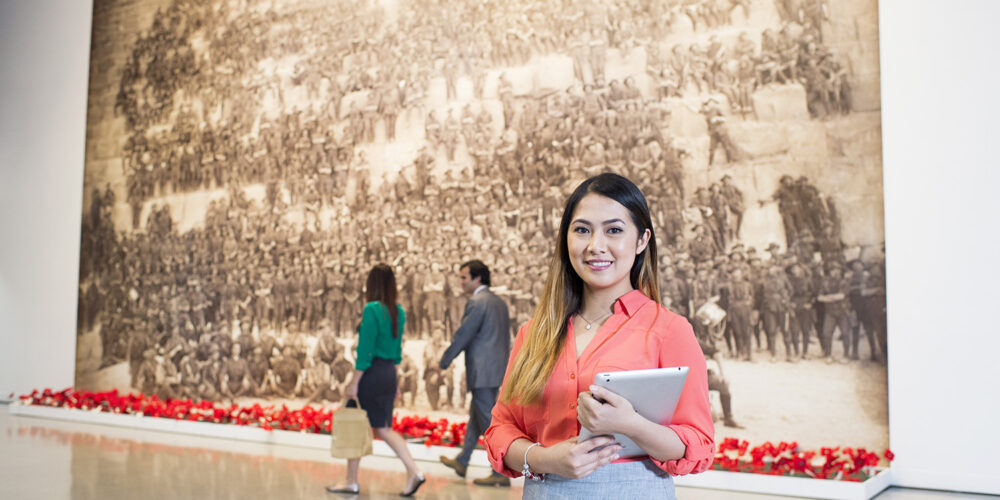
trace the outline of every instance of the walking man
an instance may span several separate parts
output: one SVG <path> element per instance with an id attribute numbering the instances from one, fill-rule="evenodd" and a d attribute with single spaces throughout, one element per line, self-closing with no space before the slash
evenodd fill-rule
<path id="1" fill-rule="evenodd" d="M 455 333 L 452 342 L 443 355 L 438 366 L 445 370 L 459 354 L 465 352 L 466 385 L 472 393 L 470 415 L 462 451 L 456 458 L 440 457 L 441 462 L 454 470 L 460 477 L 464 477 L 473 451 L 480 437 L 490 425 L 492 409 L 497 399 L 511 349 L 510 338 L 510 317 L 507 305 L 502 299 L 490 291 L 490 269 L 480 260 L 473 260 L 460 265 L 459 278 L 461 289 L 472 296 L 467 301 L 461 325 Z M 509 486 L 509 479 L 493 471 L 489 476 L 473 480 L 475 484 L 489 486 Z"/>

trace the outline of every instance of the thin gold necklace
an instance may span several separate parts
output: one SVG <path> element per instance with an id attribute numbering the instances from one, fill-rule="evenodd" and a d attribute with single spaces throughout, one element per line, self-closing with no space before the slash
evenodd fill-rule
<path id="1" fill-rule="evenodd" d="M 576 314 L 587 323 L 585 329 L 590 330 L 593 324 L 606 318 L 613 314 L 609 312 L 602 316 L 592 321 L 586 318 L 579 312 Z"/>

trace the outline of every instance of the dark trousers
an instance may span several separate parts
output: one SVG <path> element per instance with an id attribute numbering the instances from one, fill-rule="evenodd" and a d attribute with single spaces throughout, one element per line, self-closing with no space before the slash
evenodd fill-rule
<path id="1" fill-rule="evenodd" d="M 842 335 L 842 339 L 844 350 L 844 356 L 847 357 L 850 352 L 850 335 L 851 331 L 849 314 L 847 310 L 841 307 L 834 307 L 832 308 L 828 306 L 824 316 L 823 325 L 820 339 L 823 352 L 825 356 L 832 356 L 832 348 L 833 334 L 834 330 L 839 328 Z"/>
<path id="2" fill-rule="evenodd" d="M 493 387 L 489 388 L 471 388 L 472 397 L 469 420 L 467 426 L 462 451 L 455 459 L 463 465 L 468 465 L 472 454 L 478 442 L 480 436 L 484 434 L 490 425 L 492 410 L 497 400 L 499 388 Z"/>
<path id="3" fill-rule="evenodd" d="M 730 325 L 732 329 L 740 357 L 745 360 L 751 360 L 751 334 L 752 326 L 750 322 L 751 311 L 749 305 L 732 304 L 729 313 Z"/>
<path id="4" fill-rule="evenodd" d="M 800 304 L 796 305 L 790 322 L 793 333 L 793 342 L 797 342 L 797 338 L 801 335 L 801 355 L 807 354 L 811 334 L 815 333 L 815 317 L 813 309 Z"/>

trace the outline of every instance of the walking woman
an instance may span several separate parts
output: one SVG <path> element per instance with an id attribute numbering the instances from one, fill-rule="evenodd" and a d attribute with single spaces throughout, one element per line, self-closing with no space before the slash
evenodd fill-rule
<path id="1" fill-rule="evenodd" d="M 405 323 L 405 314 L 401 305 L 397 304 L 397 289 L 394 273 L 388 265 L 378 264 L 369 272 L 366 283 L 366 301 L 360 325 L 355 370 L 345 392 L 347 398 L 357 398 L 366 412 L 375 436 L 388 444 L 402 461 L 408 473 L 405 489 L 400 495 L 406 497 L 412 496 L 426 480 L 418 469 L 403 437 L 391 428 L 394 399 L 398 396 L 396 367 L 401 361 L 402 334 Z M 357 495 L 360 489 L 358 482 L 359 459 L 348 459 L 346 485 L 326 487 L 330 493 Z"/>
<path id="2" fill-rule="evenodd" d="M 713 460 L 714 430 L 710 412 L 705 359 L 688 321 L 659 304 L 656 241 L 645 197 L 631 181 L 617 174 L 605 173 L 585 180 L 567 199 L 545 286 L 532 320 L 518 331 L 499 400 L 484 440 L 493 469 L 510 477 L 526 475 L 523 498 L 555 498 L 675 499 L 672 476 L 701 472 L 709 468 Z M 671 422 L 651 422 L 638 415 L 627 400 L 605 389 L 590 385 L 598 372 L 689 366 L 690 371 Z M 622 433 L 639 445 L 649 456 L 618 458 L 621 447 L 607 434 Z M 584 442 L 577 441 L 581 424 L 600 436 Z"/>

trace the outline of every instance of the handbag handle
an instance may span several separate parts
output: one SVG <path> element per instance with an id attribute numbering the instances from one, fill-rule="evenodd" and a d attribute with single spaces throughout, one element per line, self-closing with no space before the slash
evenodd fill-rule
<path id="1" fill-rule="evenodd" d="M 347 398 L 347 402 L 353 401 L 358 409 L 363 409 L 360 404 L 359 398 L 355 397 L 351 397 L 353 398 Z M 346 404 L 342 406 L 346 408 Z"/>

